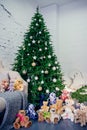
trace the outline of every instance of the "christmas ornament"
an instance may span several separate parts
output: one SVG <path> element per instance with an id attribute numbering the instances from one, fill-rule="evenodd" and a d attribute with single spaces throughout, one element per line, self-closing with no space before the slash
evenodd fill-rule
<path id="1" fill-rule="evenodd" d="M 44 84 L 44 81 L 42 79 L 41 84 Z"/>
<path id="2" fill-rule="evenodd" d="M 57 64 L 57 61 L 55 61 L 55 64 Z"/>
<path id="3" fill-rule="evenodd" d="M 38 33 L 41 34 L 41 31 Z"/>
<path id="4" fill-rule="evenodd" d="M 47 47 L 45 47 L 45 50 L 47 50 Z"/>
<path id="5" fill-rule="evenodd" d="M 28 77 L 27 82 L 30 82 L 30 79 Z"/>
<path id="6" fill-rule="evenodd" d="M 33 67 L 37 65 L 36 64 L 34 61 L 32 64 Z"/>
<path id="7" fill-rule="evenodd" d="M 40 22 L 43 20 L 39 19 L 39 23 Z"/>
<path id="8" fill-rule="evenodd" d="M 33 40 L 32 43 L 35 43 L 35 40 Z"/>
<path id="9" fill-rule="evenodd" d="M 38 78 L 39 77 L 35 76 L 35 80 L 38 80 Z"/>
<path id="10" fill-rule="evenodd" d="M 59 88 L 58 87 L 54 88 L 57 90 L 55 91 L 59 91 Z"/>
<path id="11" fill-rule="evenodd" d="M 25 74 L 26 74 L 26 70 L 23 70 L 22 73 Z"/>
<path id="12" fill-rule="evenodd" d="M 42 51 L 41 47 L 39 50 L 40 51 Z"/>
<path id="13" fill-rule="evenodd" d="M 48 55 L 49 60 L 51 57 L 51 55 Z"/>
<path id="14" fill-rule="evenodd" d="M 47 95 L 49 92 L 48 88 L 46 91 Z"/>
<path id="15" fill-rule="evenodd" d="M 48 66 L 50 67 L 51 65 L 49 62 Z"/>
<path id="16" fill-rule="evenodd" d="M 56 70 L 56 67 L 53 67 L 52 70 Z"/>
<path id="17" fill-rule="evenodd" d="M 48 70 L 47 71 L 46 69 L 45 74 L 48 74 Z"/>
<path id="18" fill-rule="evenodd" d="M 44 73 L 43 69 L 41 72 L 42 73 Z"/>
<path id="19" fill-rule="evenodd" d="M 30 39 L 32 39 L 32 36 L 30 36 Z"/>
<path id="20" fill-rule="evenodd" d="M 36 23 L 36 26 L 38 26 L 38 23 Z"/>
<path id="21" fill-rule="evenodd" d="M 37 42 L 40 43 L 40 41 Z"/>
<path id="22" fill-rule="evenodd" d="M 28 43 L 28 46 L 30 46 L 30 43 Z"/>
<path id="23" fill-rule="evenodd" d="M 38 88 L 38 91 L 42 91 L 42 87 L 40 85 Z"/>
<path id="24" fill-rule="evenodd" d="M 58 80 L 55 78 L 53 78 L 53 82 L 56 82 Z"/>
<path id="25" fill-rule="evenodd" d="M 35 56 L 32 58 L 36 60 L 36 56 Z"/>

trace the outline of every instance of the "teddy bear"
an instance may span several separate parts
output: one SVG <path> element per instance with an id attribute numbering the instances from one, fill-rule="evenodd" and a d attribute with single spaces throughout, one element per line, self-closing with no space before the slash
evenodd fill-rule
<path id="1" fill-rule="evenodd" d="M 24 89 L 23 81 L 20 79 L 16 79 L 14 83 L 14 88 L 12 89 L 16 90 L 23 91 Z"/>
<path id="2" fill-rule="evenodd" d="M 66 99 L 65 101 L 65 105 L 63 107 L 64 112 L 61 114 L 61 117 L 64 119 L 70 119 L 73 123 L 74 119 L 74 111 L 75 109 L 73 105 L 74 105 L 74 100 L 70 98 L 71 99 Z"/>
<path id="3" fill-rule="evenodd" d="M 38 122 L 43 122 L 45 120 L 44 117 L 44 113 L 43 112 L 39 110 L 37 113 L 38 113 Z"/>
<path id="4" fill-rule="evenodd" d="M 62 101 L 64 102 L 66 102 L 64 101 L 70 97 L 70 92 L 65 89 L 63 89 L 62 92 L 61 96 L 60 94 L 60 99 L 64 100 Z"/>
<path id="5" fill-rule="evenodd" d="M 46 105 L 48 105 L 48 101 L 43 101 L 43 105 L 41 107 L 41 111 L 46 112 L 49 110 L 49 106 Z"/>
<path id="6" fill-rule="evenodd" d="M 81 104 L 80 107 L 80 109 L 75 109 L 74 113 L 74 117 L 75 121 L 74 119 L 75 123 L 80 123 L 82 127 L 83 126 L 86 125 L 87 121 L 87 106 L 86 106 L 83 104 Z"/>
<path id="7" fill-rule="evenodd" d="M 57 99 L 56 102 L 56 108 L 57 114 L 62 114 L 63 112 L 63 100 L 61 99 Z"/>
<path id="8" fill-rule="evenodd" d="M 2 80 L 1 83 L 0 88 L 0 92 L 4 92 L 9 90 L 9 81 L 7 80 Z"/>
<path id="9" fill-rule="evenodd" d="M 25 110 L 19 110 L 18 115 L 17 113 L 17 117 L 14 123 L 13 124 L 13 125 L 15 129 L 19 129 L 21 127 L 29 128 L 31 126 L 32 122 L 30 121 L 28 116 L 26 116 L 26 114 Z"/>
<path id="10" fill-rule="evenodd" d="M 57 124 L 61 118 L 61 116 L 60 115 L 56 113 L 56 111 L 55 107 L 52 107 L 51 105 L 50 112 L 50 122 L 54 124 Z"/>

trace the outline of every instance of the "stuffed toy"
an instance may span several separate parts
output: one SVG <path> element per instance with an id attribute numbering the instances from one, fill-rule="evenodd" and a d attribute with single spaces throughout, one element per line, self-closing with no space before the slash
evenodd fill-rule
<path id="1" fill-rule="evenodd" d="M 21 127 L 29 128 L 31 126 L 32 122 L 30 121 L 28 116 L 26 116 L 26 114 L 25 110 L 19 110 L 18 115 L 17 113 L 17 117 L 14 123 L 13 124 L 13 125 L 15 129 L 19 129 Z"/>
<path id="2" fill-rule="evenodd" d="M 62 89 L 62 94 L 60 95 L 60 99 L 64 100 L 62 101 L 65 102 L 65 100 L 69 98 L 70 94 L 65 88 L 63 91 Z"/>
<path id="3" fill-rule="evenodd" d="M 14 86 L 14 90 L 16 90 L 23 91 L 24 89 L 24 87 L 22 79 L 17 79 L 16 81 L 15 79 Z"/>
<path id="4" fill-rule="evenodd" d="M 50 120 L 50 112 L 43 112 L 44 120 L 48 123 L 52 122 Z"/>
<path id="5" fill-rule="evenodd" d="M 76 109 L 76 111 L 74 113 L 74 117 L 75 121 L 74 119 L 75 123 L 80 123 L 82 125 L 80 126 L 85 126 L 87 122 L 87 111 L 84 111 L 80 109 Z"/>
<path id="6" fill-rule="evenodd" d="M 45 120 L 44 117 L 44 113 L 43 112 L 39 110 L 38 113 L 38 122 L 43 122 Z"/>
<path id="7" fill-rule="evenodd" d="M 9 81 L 7 80 L 2 80 L 1 83 L 0 88 L 1 88 L 0 92 L 4 92 L 9 90 Z"/>
<path id="8" fill-rule="evenodd" d="M 43 101 L 43 105 L 41 107 L 41 111 L 46 112 L 48 112 L 49 108 L 50 107 L 46 105 L 48 105 L 48 101 Z"/>
<path id="9" fill-rule="evenodd" d="M 63 100 L 61 99 L 57 99 L 56 102 L 56 108 L 57 114 L 60 114 L 60 116 L 63 112 Z"/>
<path id="10" fill-rule="evenodd" d="M 35 112 L 35 108 L 33 104 L 29 104 L 28 107 L 27 111 L 26 109 L 26 113 L 30 118 L 31 119 L 37 119 L 38 117 L 37 113 Z"/>
<path id="11" fill-rule="evenodd" d="M 69 120 L 74 121 L 74 111 L 75 109 L 73 105 L 74 105 L 74 100 L 70 98 L 71 99 L 66 99 L 65 101 L 65 105 L 63 107 L 64 111 L 62 115 L 61 113 L 62 118 L 65 119 L 71 119 Z"/>
<path id="12" fill-rule="evenodd" d="M 48 99 L 49 101 L 49 105 L 55 104 L 56 102 L 56 95 L 53 91 L 52 94 L 51 92 Z"/>
<path id="13" fill-rule="evenodd" d="M 56 113 L 56 109 L 53 107 L 53 109 L 51 105 L 50 114 L 50 122 L 54 124 L 57 124 L 59 122 L 60 118 L 61 118 L 59 114 Z"/>
<path id="14" fill-rule="evenodd" d="M 64 113 L 62 114 L 61 115 L 62 118 L 65 119 L 70 119 L 73 123 L 74 119 L 74 115 L 71 109 L 72 108 L 66 107 Z"/>

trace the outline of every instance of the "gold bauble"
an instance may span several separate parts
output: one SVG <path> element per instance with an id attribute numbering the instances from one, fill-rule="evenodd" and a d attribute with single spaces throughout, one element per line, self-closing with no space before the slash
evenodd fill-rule
<path id="1" fill-rule="evenodd" d="M 34 61 L 32 64 L 33 67 L 37 65 L 36 64 Z"/>
<path id="2" fill-rule="evenodd" d="M 38 88 L 38 91 L 42 91 L 42 87 L 40 85 Z"/>

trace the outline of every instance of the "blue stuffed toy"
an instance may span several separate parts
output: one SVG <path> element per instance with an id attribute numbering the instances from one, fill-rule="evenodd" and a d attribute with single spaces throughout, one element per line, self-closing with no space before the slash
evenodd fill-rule
<path id="1" fill-rule="evenodd" d="M 29 104 L 28 107 L 28 109 L 26 111 L 27 117 L 28 115 L 30 119 L 34 119 L 34 120 L 38 118 L 38 116 L 36 112 L 35 113 L 35 108 L 33 104 Z"/>
<path id="2" fill-rule="evenodd" d="M 56 98 L 57 98 L 55 93 L 53 92 L 52 91 L 49 95 L 48 101 L 49 103 L 49 105 L 55 104 L 56 102 Z"/>

